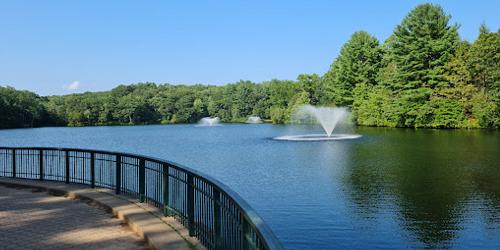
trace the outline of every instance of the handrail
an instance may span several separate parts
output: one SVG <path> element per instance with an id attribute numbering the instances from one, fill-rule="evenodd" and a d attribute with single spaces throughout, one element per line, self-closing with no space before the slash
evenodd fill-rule
<path id="1" fill-rule="evenodd" d="M 46 147 L 0 147 L 0 176 L 6 177 L 58 181 L 115 189 L 116 193 L 130 195 L 138 198 L 140 202 L 146 202 L 163 210 L 165 216 L 173 216 L 189 229 L 189 234 L 198 238 L 207 249 L 245 249 L 281 250 L 282 246 L 271 230 L 260 217 L 236 192 L 217 180 L 198 171 L 174 162 L 157 158 L 128 153 L 86 149 Z"/>

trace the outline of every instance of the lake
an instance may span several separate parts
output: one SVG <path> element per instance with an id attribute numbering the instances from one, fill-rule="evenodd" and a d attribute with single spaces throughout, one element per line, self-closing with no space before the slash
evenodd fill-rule
<path id="1" fill-rule="evenodd" d="M 364 136 L 354 140 L 313 142 L 272 141 L 274 136 L 322 132 L 319 128 L 284 126 L 265 124 L 225 124 L 217 127 L 197 127 L 193 125 L 169 125 L 102 127 L 18 129 L 0 130 L 0 146 L 40 146 L 85 148 L 129 152 L 162 158 L 180 163 L 214 177 L 238 192 L 264 219 L 287 249 L 360 249 L 445 248 L 500 249 L 500 132 L 481 130 L 426 130 L 375 128 L 357 128 L 353 131 Z"/>

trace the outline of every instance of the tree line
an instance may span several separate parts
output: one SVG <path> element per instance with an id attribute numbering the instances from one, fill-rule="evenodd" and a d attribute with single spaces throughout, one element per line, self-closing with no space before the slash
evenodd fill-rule
<path id="1" fill-rule="evenodd" d="M 96 125 L 193 123 L 206 116 L 218 117 L 224 122 L 243 122 L 251 114 L 276 123 L 288 123 L 294 110 L 304 104 L 349 107 L 355 124 L 367 126 L 449 128 L 500 128 L 500 30 L 492 33 L 485 25 L 481 26 L 478 38 L 472 43 L 460 39 L 457 24 L 450 24 L 450 18 L 439 5 L 423 4 L 413 9 L 394 30 L 393 34 L 382 43 L 365 31 L 356 31 L 344 45 L 328 71 L 322 76 L 315 74 L 300 74 L 296 80 L 275 80 L 259 83 L 244 81 L 219 86 L 201 85 L 180 85 L 145 83 L 119 86 L 109 91 L 43 97 L 28 91 L 19 91 L 9 87 L 0 87 L 0 128 L 51 126 L 89 126 Z"/>

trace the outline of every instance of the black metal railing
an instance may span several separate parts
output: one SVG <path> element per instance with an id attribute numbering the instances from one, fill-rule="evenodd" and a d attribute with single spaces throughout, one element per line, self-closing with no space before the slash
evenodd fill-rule
<path id="1" fill-rule="evenodd" d="M 92 187 L 102 187 L 114 189 L 116 193 L 135 197 L 141 202 L 146 202 L 161 209 L 165 216 L 173 216 L 189 229 L 189 234 L 198 238 L 203 245 L 209 249 L 282 249 L 281 245 L 269 228 L 249 205 L 233 191 L 223 184 L 194 170 L 169 161 L 133 154 L 93 150 L 62 148 L 50 148 L 40 147 L 28 148 L 0 147 L 0 176 L 7 177 L 53 181 L 82 184 L 88 185 Z"/>

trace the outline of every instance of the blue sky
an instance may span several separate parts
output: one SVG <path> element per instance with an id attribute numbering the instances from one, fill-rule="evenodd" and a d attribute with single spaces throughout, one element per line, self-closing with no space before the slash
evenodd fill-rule
<path id="1" fill-rule="evenodd" d="M 332 1 L 272 1 L 268 0 L 238 1 L 90 1 L 48 1 L 0 1 L 0 85 L 9 85 L 19 89 L 28 89 L 43 95 L 62 94 L 76 92 L 108 90 L 120 84 L 150 81 L 158 83 L 189 84 L 199 83 L 222 84 L 244 79 L 258 82 L 273 79 L 295 79 L 299 73 L 314 73 L 323 74 L 337 55 L 343 43 L 357 30 L 366 30 L 382 41 L 390 35 L 394 28 L 411 9 L 424 1 Z M 463 38 L 472 41 L 477 37 L 479 25 L 484 22 L 493 30 L 498 30 L 500 23 L 500 1 L 495 0 L 429 1 L 440 4 L 452 17 L 452 21 L 461 24 L 460 33 Z"/>

